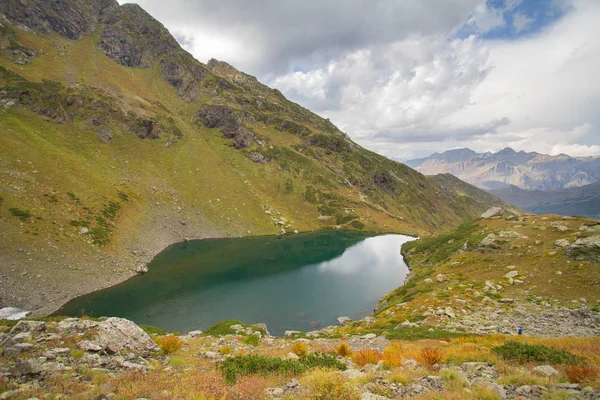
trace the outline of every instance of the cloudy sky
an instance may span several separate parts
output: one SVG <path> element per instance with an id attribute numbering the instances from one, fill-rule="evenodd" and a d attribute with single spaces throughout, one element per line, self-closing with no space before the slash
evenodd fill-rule
<path id="1" fill-rule="evenodd" d="M 514 149 L 555 154 L 562 152 L 577 156 L 600 155 L 600 0 L 190 0 L 136 0 L 139 4 L 168 27 L 180 43 L 202 62 L 215 58 L 226 61 L 280 90 L 289 98 L 331 120 L 361 145 L 390 157 L 402 160 L 460 147 L 468 147 L 478 151 L 495 151 L 511 145 Z"/>

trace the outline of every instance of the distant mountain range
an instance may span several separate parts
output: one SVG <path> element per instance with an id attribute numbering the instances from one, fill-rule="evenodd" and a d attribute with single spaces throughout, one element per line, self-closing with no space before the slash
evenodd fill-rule
<path id="1" fill-rule="evenodd" d="M 497 152 L 478 153 L 469 149 L 459 149 L 447 151 L 441 154 L 437 153 L 425 158 L 406 161 L 405 163 L 426 175 L 434 175 L 451 174 L 484 190 L 520 208 L 535 213 L 549 213 L 563 215 L 577 215 L 600 219 L 600 157 L 572 157 L 562 154 L 553 156 L 531 152 L 517 152 L 509 147 Z"/>
<path id="2" fill-rule="evenodd" d="M 510 148 L 506 148 L 496 153 L 479 153 L 466 148 L 447 151 L 441 154 L 437 153 L 425 158 L 410 160 L 404 163 L 426 175 L 435 175 L 443 173 L 449 173 L 467 182 L 484 189 L 499 189 L 513 185 L 521 189 L 532 190 L 551 191 L 584 186 L 600 181 L 600 157 L 573 157 L 563 154 L 554 156 L 531 152 L 517 152 Z"/>
<path id="3" fill-rule="evenodd" d="M 600 181 L 596 183 L 580 187 L 550 191 L 530 191 L 521 189 L 513 185 L 502 189 L 487 190 L 492 194 L 525 210 L 538 214 L 578 215 L 591 218 L 600 219 Z"/>

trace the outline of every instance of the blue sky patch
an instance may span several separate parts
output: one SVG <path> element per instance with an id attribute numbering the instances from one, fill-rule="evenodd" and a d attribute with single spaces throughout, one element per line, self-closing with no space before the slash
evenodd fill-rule
<path id="1" fill-rule="evenodd" d="M 458 32 L 456 36 L 463 38 L 473 34 L 485 39 L 516 39 L 534 34 L 553 24 L 564 16 L 570 9 L 556 0 L 487 0 L 485 4 L 474 11 L 467 22 Z"/>

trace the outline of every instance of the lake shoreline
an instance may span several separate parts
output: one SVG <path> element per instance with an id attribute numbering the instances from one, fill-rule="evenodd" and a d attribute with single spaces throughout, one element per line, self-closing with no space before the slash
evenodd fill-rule
<path id="1" fill-rule="evenodd" d="M 253 248 L 252 243 L 272 243 L 268 246 L 279 248 L 282 246 L 291 246 L 296 243 L 295 252 L 301 257 L 308 257 L 307 265 L 312 265 L 322 259 L 324 261 L 329 259 L 332 250 L 336 248 L 337 253 L 332 256 L 336 259 L 359 243 L 370 240 L 376 237 L 384 238 L 388 236 L 394 236 L 386 240 L 401 241 L 399 245 L 382 245 L 375 251 L 380 252 L 385 248 L 387 253 L 393 253 L 396 261 L 389 263 L 394 272 L 397 267 L 404 268 L 405 272 L 397 282 L 390 284 L 393 280 L 386 282 L 385 291 L 380 289 L 377 295 L 368 306 L 364 305 L 354 310 L 342 307 L 340 312 L 335 315 L 336 318 L 342 315 L 353 314 L 354 318 L 358 318 L 361 313 L 361 318 L 372 313 L 372 307 L 377 303 L 377 299 L 404 283 L 404 274 L 408 272 L 401 255 L 401 247 L 404 242 L 412 240 L 414 238 L 403 235 L 392 233 L 349 231 L 327 230 L 320 230 L 318 231 L 307 232 L 279 237 L 274 235 L 266 235 L 237 238 L 244 240 L 241 242 L 232 242 L 228 239 L 222 240 L 224 238 L 208 238 L 196 241 L 194 240 L 179 242 L 166 247 L 165 250 L 155 257 L 149 266 L 150 272 L 141 276 L 139 280 L 129 279 L 125 280 L 119 284 L 93 291 L 87 295 L 78 296 L 74 299 L 69 300 L 64 305 L 57 307 L 59 312 L 53 311 L 55 315 L 65 315 L 76 316 L 81 315 L 79 310 L 85 310 L 85 312 L 94 316 L 118 316 L 131 319 L 139 323 L 159 326 L 159 327 L 177 331 L 184 331 L 187 329 L 177 329 L 172 327 L 154 323 L 151 321 L 145 320 L 143 316 L 138 318 L 131 316 L 128 312 L 144 314 L 140 311 L 132 311 L 127 307 L 120 306 L 111 309 L 101 308 L 99 309 L 91 304 L 97 304 L 98 298 L 106 297 L 108 292 L 112 296 L 110 301 L 114 303 L 114 293 L 122 292 L 121 298 L 126 302 L 133 301 L 126 296 L 130 296 L 130 292 L 124 291 L 127 286 L 131 290 L 145 290 L 142 286 L 155 279 L 161 279 L 161 282 L 165 282 L 165 276 L 169 277 L 170 285 L 177 288 L 177 289 L 168 293 L 169 297 L 164 300 L 150 300 L 140 301 L 137 305 L 140 310 L 152 303 L 152 311 L 147 315 L 158 313 L 159 317 L 151 317 L 154 318 L 163 318 L 161 312 L 154 309 L 160 309 L 169 299 L 174 296 L 178 297 L 187 295 L 187 293 L 195 293 L 196 289 L 191 292 L 189 288 L 178 288 L 181 283 L 177 283 L 181 278 L 182 272 L 169 269 L 167 275 L 163 272 L 155 270 L 152 263 L 159 262 L 166 257 L 169 252 L 193 252 L 190 254 L 195 254 L 194 246 L 211 249 L 211 252 L 202 257 L 203 263 L 212 262 L 218 264 L 210 267 L 204 264 L 194 265 L 193 274 L 197 274 L 199 269 L 207 273 L 216 273 L 223 274 L 232 273 L 229 268 L 223 269 L 224 264 L 235 269 L 235 259 L 230 255 L 225 255 L 222 260 L 214 254 L 229 254 L 239 251 L 246 253 L 245 249 L 249 246 Z M 346 268 L 355 268 L 354 273 L 358 273 L 370 275 L 361 280 L 360 284 L 364 285 L 364 282 L 380 279 L 384 276 L 383 270 L 379 270 L 365 269 L 362 267 L 356 270 L 355 261 L 360 258 L 353 257 L 349 257 L 340 262 Z M 265 258 L 266 263 L 258 262 L 262 267 L 255 271 L 254 267 L 244 266 L 244 275 L 242 282 L 249 281 L 255 279 L 245 275 L 249 272 L 263 274 L 267 272 L 268 276 L 274 272 L 278 276 L 281 266 L 265 266 L 272 263 Z M 282 305 L 278 305 L 276 310 L 267 311 L 271 308 L 269 303 L 257 305 L 255 313 L 259 314 L 263 312 L 267 315 L 279 315 L 285 313 L 286 308 Z M 218 321 L 225 319 L 239 319 L 245 322 L 253 322 L 257 321 L 264 322 L 262 317 L 255 317 L 253 320 L 242 317 L 227 315 L 224 311 L 223 315 L 219 315 L 218 311 L 214 311 L 212 318 L 219 317 Z M 332 292 L 329 296 L 325 303 L 335 304 L 339 303 L 345 294 Z M 296 262 L 293 256 L 286 255 L 286 251 L 277 255 L 274 253 L 276 261 L 280 264 L 283 260 L 284 265 L 288 265 L 290 261 L 285 261 L 285 257 L 292 257 L 292 264 Z M 320 238 L 316 244 L 318 244 L 318 248 L 308 247 L 313 250 L 308 250 L 299 246 L 306 246 L 306 241 L 314 241 L 316 238 Z M 262 294 L 271 290 L 270 286 L 279 286 L 286 284 L 278 281 L 269 286 L 260 289 L 257 293 Z M 375 290 L 380 285 L 371 285 L 362 297 L 367 296 Z M 311 316 L 312 320 L 322 320 L 311 315 L 319 313 L 308 313 L 301 307 L 302 314 L 307 314 Z M 230 243 L 228 250 L 220 249 L 218 244 Z M 290 266 L 284 266 L 284 270 L 291 268 L 290 273 L 299 267 Z M 206 299 L 202 301 L 191 300 L 190 307 L 194 302 L 204 304 Z M 185 327 L 190 330 L 198 329 L 197 325 Z M 221 301 L 212 306 L 217 308 L 221 307 Z M 305 326 L 302 330 L 315 330 L 311 327 Z M 250 292 L 247 295 L 251 298 L 256 296 Z M 325 258 L 314 259 L 314 257 L 321 257 L 321 252 Z M 327 262 L 328 268 L 332 268 L 331 262 Z M 333 239 L 335 244 L 329 243 L 334 237 L 339 239 Z M 327 324 L 332 324 L 329 317 Z M 267 325 L 274 325 L 271 323 L 267 320 Z M 333 285 L 334 289 L 337 284 L 329 282 Z M 363 287 L 360 291 L 364 291 L 367 288 Z M 173 309 L 177 309 L 177 306 L 172 305 Z M 298 242 L 296 238 L 303 239 Z M 153 304 L 157 302 L 161 303 L 159 305 Z M 227 299 L 222 299 L 225 304 Z M 170 286 L 162 284 L 159 286 Z M 235 292 L 242 289 L 237 288 Z M 281 245 L 278 239 L 282 240 Z M 184 278 L 184 285 L 187 278 Z M 181 264 L 181 260 L 176 264 Z M 65 308 L 63 313 L 61 308 Z M 341 238 L 342 242 L 338 242 Z M 88 303 L 92 301 L 96 303 Z M 185 308 L 188 306 L 180 306 Z"/>

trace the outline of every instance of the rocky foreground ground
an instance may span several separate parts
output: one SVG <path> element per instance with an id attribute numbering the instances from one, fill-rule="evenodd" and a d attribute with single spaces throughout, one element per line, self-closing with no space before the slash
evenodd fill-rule
<path id="1" fill-rule="evenodd" d="M 220 326 L 222 335 L 210 335 L 197 331 L 180 336 L 149 334 L 131 321 L 118 318 L 95 320 L 70 318 L 57 321 L 20 321 L 12 327 L 5 326 L 0 334 L 0 399 L 201 399 L 214 397 L 218 399 L 344 399 L 380 400 L 399 398 L 447 399 L 600 399 L 600 382 L 596 366 L 600 359 L 600 339 L 547 339 L 494 335 L 439 340 L 391 341 L 374 333 L 339 337 L 332 328 L 312 333 L 309 338 L 290 332 L 287 338 L 272 338 L 264 325 L 253 326 L 234 324 Z M 562 355 L 558 362 L 515 361 L 502 358 L 494 348 L 516 342 L 533 346 L 545 346 Z M 228 360 L 252 360 L 253 366 L 238 367 L 235 382 L 230 381 L 223 367 Z M 298 369 L 315 353 L 322 362 Z M 279 363 L 287 365 L 284 369 L 274 368 Z"/>

